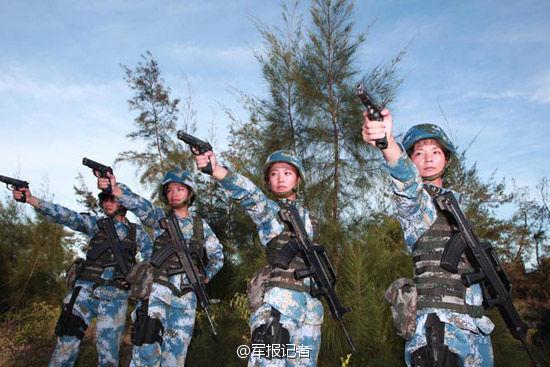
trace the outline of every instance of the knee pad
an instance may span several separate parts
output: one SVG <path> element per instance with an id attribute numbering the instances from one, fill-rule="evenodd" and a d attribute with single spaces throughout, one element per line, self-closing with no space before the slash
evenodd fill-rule
<path id="1" fill-rule="evenodd" d="M 427 344 L 412 353 L 412 367 L 462 367 L 462 364 L 458 355 L 450 350 L 444 343 L 445 324 L 441 322 L 436 314 L 433 313 L 428 315 L 426 322 L 426 338 Z"/>
<path id="2" fill-rule="evenodd" d="M 266 345 L 277 344 L 285 347 L 290 341 L 290 336 L 289 332 L 280 322 L 280 312 L 272 307 L 271 313 L 266 323 L 260 325 L 253 330 L 252 335 L 252 344 L 261 344 Z M 276 358 L 284 358 L 282 357 L 273 357 Z"/>
<path id="3" fill-rule="evenodd" d="M 82 287 L 76 287 L 73 291 L 70 302 L 63 305 L 61 313 L 56 325 L 55 331 L 55 335 L 59 337 L 64 336 L 73 336 L 82 339 L 88 326 L 82 318 L 78 316 L 73 313 L 73 307 L 77 297 Z"/>
<path id="4" fill-rule="evenodd" d="M 160 320 L 156 318 L 151 318 L 148 314 L 148 301 L 145 301 L 145 304 L 140 307 L 136 310 L 136 319 L 131 328 L 131 340 L 134 345 L 141 346 L 144 344 L 151 344 L 157 342 L 161 344 L 163 340 L 164 329 Z"/>

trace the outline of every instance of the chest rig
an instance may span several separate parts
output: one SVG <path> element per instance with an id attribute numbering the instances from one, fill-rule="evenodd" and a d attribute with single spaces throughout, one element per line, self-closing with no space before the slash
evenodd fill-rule
<path id="1" fill-rule="evenodd" d="M 118 288 L 126 290 L 129 288 L 121 271 L 114 257 L 107 235 L 104 231 L 99 231 L 90 241 L 89 246 L 83 266 L 78 279 L 94 282 L 94 287 L 103 286 L 114 286 Z M 136 224 L 128 223 L 129 229 L 127 236 L 119 242 L 122 247 L 122 253 L 132 267 L 136 262 L 135 258 L 137 249 L 136 240 Z M 114 275 L 112 280 L 103 279 L 101 276 L 107 267 L 114 267 Z"/>
<path id="2" fill-rule="evenodd" d="M 164 231 L 154 242 L 153 250 L 153 254 L 150 261 L 154 268 L 154 274 L 153 281 L 169 288 L 175 295 L 179 297 L 191 291 L 191 288 L 187 288 L 179 289 L 169 281 L 170 276 L 178 274 L 184 273 L 184 270 L 175 251 L 168 232 Z M 195 266 L 204 277 L 204 267 L 208 264 L 208 259 L 204 243 L 204 229 L 202 220 L 197 214 L 193 219 L 193 234 L 191 238 L 187 243 L 190 254 Z"/>
<path id="3" fill-rule="evenodd" d="M 300 252 L 293 234 L 285 223 L 285 230 L 269 242 L 266 247 L 267 262 L 272 268 L 269 281 L 267 287 L 277 287 L 294 290 L 302 292 L 309 292 L 311 287 L 304 285 L 304 280 L 299 280 L 295 279 L 294 274 L 295 270 L 307 268 L 304 260 Z M 278 203 L 281 209 L 288 208 L 289 206 L 296 205 L 294 201 L 282 199 Z M 316 225 L 314 225 L 314 232 L 316 232 Z"/>
<path id="4" fill-rule="evenodd" d="M 437 216 L 434 223 L 416 243 L 413 254 L 414 270 L 414 280 L 418 293 L 417 310 L 432 308 L 446 309 L 463 314 L 468 314 L 473 317 L 483 317 L 483 307 L 465 304 L 466 288 L 462 282 L 461 275 L 474 270 L 463 253 L 458 265 L 458 273 L 452 273 L 440 267 L 441 258 L 445 247 L 457 229 L 451 226 L 445 214 L 437 209 Z M 432 199 L 438 195 L 437 189 L 424 185 Z"/>

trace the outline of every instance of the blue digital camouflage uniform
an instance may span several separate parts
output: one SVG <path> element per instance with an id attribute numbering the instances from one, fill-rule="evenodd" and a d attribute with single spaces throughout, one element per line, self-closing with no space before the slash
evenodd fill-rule
<path id="1" fill-rule="evenodd" d="M 440 320 L 445 323 L 445 334 L 444 341 L 451 351 L 459 355 L 464 367 L 488 367 L 493 366 L 493 357 L 492 346 L 489 334 L 493 331 L 494 325 L 488 317 L 475 318 L 469 315 L 442 309 L 422 309 L 417 312 L 415 334 L 407 341 L 405 349 L 405 362 L 410 366 L 412 353 L 426 344 L 425 325 L 428 314 L 436 313 Z M 423 187 L 423 183 L 416 167 L 410 158 L 402 151 L 400 158 L 394 163 L 386 165 L 392 179 L 392 188 L 395 194 L 394 198 L 397 205 L 398 217 L 404 234 L 405 242 L 408 248 L 412 253 L 419 238 L 429 229 L 436 219 L 437 211 L 428 192 Z M 466 288 L 465 302 L 470 305 L 481 305 L 483 299 L 480 286 L 476 284 Z"/>
<path id="2" fill-rule="evenodd" d="M 285 359 L 272 359 L 260 358 L 263 353 L 251 354 L 248 366 L 316 366 L 321 340 L 321 327 L 324 312 L 322 303 L 307 292 L 303 292 L 277 287 L 269 287 L 264 296 L 263 303 L 251 316 L 249 323 L 252 332 L 260 325 L 265 324 L 271 313 L 271 307 L 281 312 L 280 323 L 290 332 L 290 342 L 298 350 L 309 351 L 300 358 L 292 356 Z M 274 238 L 285 230 L 285 226 L 278 220 L 279 205 L 268 197 L 248 179 L 238 174 L 230 172 L 220 182 L 228 196 L 238 201 L 257 226 L 260 242 L 265 246 Z M 298 204 L 296 204 L 309 236 L 313 238 L 313 228 L 308 211 Z"/>
<path id="3" fill-rule="evenodd" d="M 74 287 L 82 287 L 73 307 L 74 314 L 80 316 L 88 326 L 96 317 L 96 343 L 98 355 L 98 366 L 119 366 L 119 348 L 125 325 L 127 305 L 128 292 L 114 286 L 99 286 L 94 289 L 94 283 L 90 281 L 77 280 Z M 50 221 L 67 226 L 76 231 L 81 232 L 91 238 L 99 232 L 97 225 L 98 217 L 91 215 L 78 213 L 58 205 L 40 200 L 37 211 L 47 217 Z M 76 337 L 67 335 L 57 338 L 57 344 L 48 366 L 73 366 L 77 358 L 81 340 Z M 152 250 L 152 242 L 141 226 L 136 226 L 136 243 L 143 260 L 149 260 Z M 120 239 L 125 238 L 129 232 L 128 222 L 123 223 L 115 220 L 115 228 Z M 101 277 L 107 280 L 113 279 L 114 267 L 106 267 Z M 68 304 L 74 289 L 67 292 L 63 303 Z"/>
<path id="4" fill-rule="evenodd" d="M 164 335 L 162 345 L 158 343 L 146 344 L 139 346 L 134 346 L 131 366 L 183 366 L 185 362 L 187 350 L 191 340 L 195 319 L 197 301 L 194 292 L 189 292 L 180 297 L 176 296 L 168 287 L 153 282 L 152 288 L 149 298 L 149 304 L 148 315 L 153 318 L 159 319 L 164 327 Z M 158 223 L 160 219 L 166 217 L 166 213 L 162 208 L 156 207 L 149 201 L 134 193 L 129 188 L 121 186 L 123 194 L 120 200 L 123 205 L 139 217 L 142 223 L 154 229 L 154 237 L 158 238 L 163 232 Z M 209 260 L 204 270 L 207 278 L 211 279 L 223 267 L 223 248 L 216 236 L 205 220 L 203 221 L 205 240 L 204 246 Z M 187 218 L 177 218 L 185 240 L 190 240 L 193 234 L 193 216 L 191 212 Z M 189 284 L 183 273 L 170 276 L 170 282 L 179 289 L 182 284 Z"/>

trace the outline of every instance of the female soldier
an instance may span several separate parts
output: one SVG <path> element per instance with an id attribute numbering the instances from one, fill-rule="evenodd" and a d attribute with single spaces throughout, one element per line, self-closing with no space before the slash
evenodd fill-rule
<path id="1" fill-rule="evenodd" d="M 248 179 L 217 164 L 215 155 L 210 151 L 196 157 L 197 167 L 201 169 L 211 162 L 214 178 L 218 180 L 228 195 L 238 201 L 256 225 L 261 243 L 266 247 L 266 254 L 269 265 L 267 277 L 268 281 L 261 303 L 252 313 L 250 323 L 252 334 L 252 344 L 266 349 L 252 351 L 249 360 L 249 366 L 316 366 L 321 339 L 321 326 L 323 319 L 323 307 L 321 302 L 309 294 L 309 279 L 299 280 L 294 279 L 294 270 L 303 268 L 304 260 L 293 251 L 292 237 L 290 231 L 277 216 L 282 207 L 296 206 L 308 234 L 313 239 L 314 231 L 311 217 L 308 211 L 296 202 L 298 187 L 305 178 L 302 163 L 292 152 L 280 150 L 273 153 L 268 157 L 263 168 L 265 181 L 269 191 L 277 200 L 270 199 Z"/>

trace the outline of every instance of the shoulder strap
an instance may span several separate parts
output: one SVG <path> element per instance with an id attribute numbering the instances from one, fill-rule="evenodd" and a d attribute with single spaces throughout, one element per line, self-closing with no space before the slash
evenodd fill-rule
<path id="1" fill-rule="evenodd" d="M 134 223 L 129 223 L 128 222 L 130 229 L 128 237 L 129 239 L 132 243 L 136 243 L 137 231 L 137 225 Z"/>
<path id="2" fill-rule="evenodd" d="M 201 248 L 203 244 L 205 236 L 204 235 L 204 228 L 201 216 L 195 215 L 193 219 L 193 232 L 192 241 L 195 241 Z"/>

